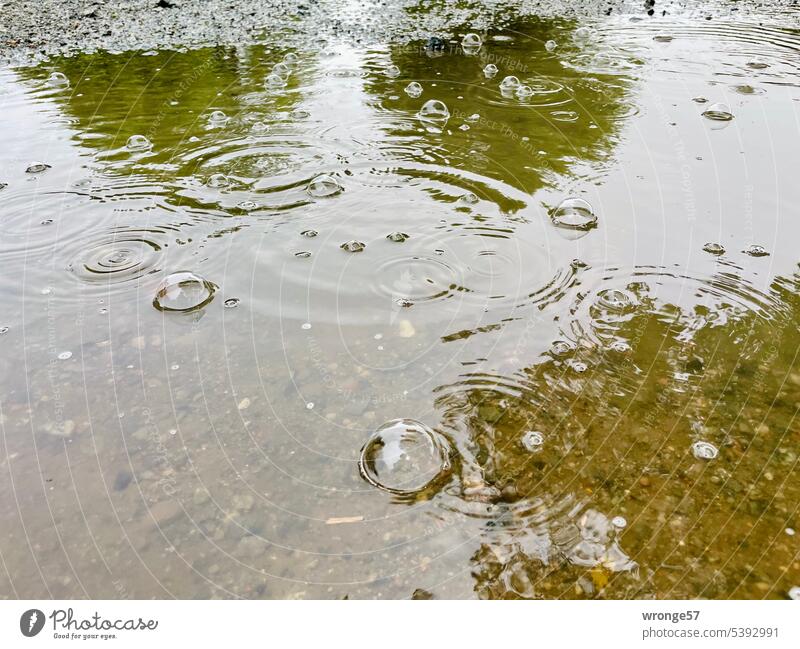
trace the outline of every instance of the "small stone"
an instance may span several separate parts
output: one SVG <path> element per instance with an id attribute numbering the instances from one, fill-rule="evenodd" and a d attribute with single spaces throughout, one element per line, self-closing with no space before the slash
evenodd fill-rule
<path id="1" fill-rule="evenodd" d="M 416 332 L 414 326 L 409 320 L 405 319 L 399 322 L 398 329 L 398 335 L 402 338 L 410 338 L 414 336 Z"/>

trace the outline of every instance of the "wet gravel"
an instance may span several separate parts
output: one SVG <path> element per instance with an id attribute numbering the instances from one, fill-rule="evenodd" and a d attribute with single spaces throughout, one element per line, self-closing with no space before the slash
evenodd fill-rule
<path id="1" fill-rule="evenodd" d="M 579 17 L 626 15 L 648 19 L 679 13 L 711 18 L 738 12 L 758 12 L 759 3 L 719 2 L 715 3 L 669 0 L 526 0 L 511 2 L 507 0 L 478 0 L 453 6 L 420 0 L 37 0 L 34 12 L 30 3 L 19 0 L 0 0 L 0 62 L 16 64 L 37 63 L 50 57 L 100 49 L 114 51 L 176 49 L 218 45 L 229 46 L 257 43 L 266 32 L 284 34 L 287 46 L 301 47 L 309 41 L 335 37 L 346 37 L 360 43 L 416 40 L 435 34 L 444 37 L 452 36 L 465 26 L 476 29 L 498 26 L 511 17 L 529 15 Z M 797 8 L 797 0 L 773 0 L 772 4 Z"/>

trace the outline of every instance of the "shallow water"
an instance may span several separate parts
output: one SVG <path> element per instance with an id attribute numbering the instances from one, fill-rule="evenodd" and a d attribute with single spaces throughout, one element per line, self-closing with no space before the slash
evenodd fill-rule
<path id="1" fill-rule="evenodd" d="M 85 55 L 0 72 L 0 256 L 1 334 L 0 595 L 7 597 L 540 598 L 783 598 L 800 579 L 798 448 L 800 287 L 797 161 L 800 109 L 800 34 L 779 24 L 671 19 L 650 23 L 619 18 L 590 22 L 515 20 L 474 42 L 371 47 L 333 41 L 290 53 L 276 44 L 235 49 Z M 288 52 L 290 73 L 264 81 Z M 499 91 L 508 75 L 528 90 Z"/>

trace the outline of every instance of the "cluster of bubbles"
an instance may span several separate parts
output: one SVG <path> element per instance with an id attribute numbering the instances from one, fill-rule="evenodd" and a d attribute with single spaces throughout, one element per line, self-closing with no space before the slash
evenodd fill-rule
<path id="1" fill-rule="evenodd" d="M 285 87 L 288 83 L 293 68 L 297 62 L 297 55 L 290 52 L 285 55 L 282 61 L 274 65 L 271 71 L 266 77 L 264 83 L 267 89 L 276 89 Z"/>

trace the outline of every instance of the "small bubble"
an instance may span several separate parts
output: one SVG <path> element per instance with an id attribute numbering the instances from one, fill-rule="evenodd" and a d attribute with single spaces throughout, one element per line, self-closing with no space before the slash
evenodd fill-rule
<path id="1" fill-rule="evenodd" d="M 550 347 L 550 353 L 556 356 L 563 356 L 572 352 L 574 349 L 573 345 L 567 341 L 557 340 L 552 343 Z"/>
<path id="2" fill-rule="evenodd" d="M 468 192 L 459 197 L 457 202 L 459 206 L 469 206 L 477 204 L 479 200 L 478 196 L 472 192 Z"/>
<path id="3" fill-rule="evenodd" d="M 573 37 L 575 41 L 579 43 L 585 43 L 591 39 L 593 31 L 587 27 L 580 27 L 575 30 Z"/>
<path id="4" fill-rule="evenodd" d="M 237 204 L 238 208 L 244 211 L 250 211 L 254 210 L 258 208 L 258 205 L 255 201 L 246 200 Z"/>
<path id="5" fill-rule="evenodd" d="M 477 34 L 473 33 L 467 33 L 462 39 L 461 43 L 462 47 L 467 48 L 480 48 L 482 45 L 482 41 L 481 37 Z"/>
<path id="6" fill-rule="evenodd" d="M 393 232 L 387 235 L 386 238 L 391 241 L 401 243 L 405 241 L 410 237 L 407 233 L 399 232 Z"/>
<path id="7" fill-rule="evenodd" d="M 726 122 L 735 119 L 729 107 L 723 103 L 714 103 L 701 114 L 709 120 Z"/>
<path id="8" fill-rule="evenodd" d="M 153 301 L 153 305 L 158 311 L 189 313 L 200 309 L 212 301 L 217 287 L 212 283 L 189 271 L 180 271 L 171 274 L 164 278 L 157 288 Z"/>
<path id="9" fill-rule="evenodd" d="M 173 371 L 177 371 L 180 367 L 179 364 L 174 364 L 169 368 Z"/>
<path id="10" fill-rule="evenodd" d="M 299 251 L 294 253 L 294 256 L 300 258 L 310 258 L 313 254 L 309 251 Z"/>
<path id="11" fill-rule="evenodd" d="M 704 245 L 703 248 L 704 251 L 714 255 L 721 255 L 725 253 L 725 247 L 718 243 L 709 242 Z"/>
<path id="12" fill-rule="evenodd" d="M 660 34 L 653 37 L 653 40 L 657 42 L 667 43 L 671 42 L 674 38 L 673 36 L 664 34 Z"/>
<path id="13" fill-rule="evenodd" d="M 33 174 L 41 173 L 52 167 L 50 165 L 43 162 L 35 161 L 29 164 L 26 169 L 26 173 Z"/>
<path id="14" fill-rule="evenodd" d="M 541 432 L 535 431 L 529 431 L 523 434 L 521 442 L 524 448 L 530 452 L 537 452 L 541 450 L 544 444 L 544 436 Z"/>
<path id="15" fill-rule="evenodd" d="M 705 441 L 697 441 L 692 446 L 693 455 L 698 459 L 707 460 L 715 459 L 718 455 L 718 449 L 710 443 Z"/>
<path id="16" fill-rule="evenodd" d="M 315 230 L 311 229 L 307 230 L 305 230 L 300 233 L 302 236 L 310 238 L 316 237 L 319 233 Z"/>
<path id="17" fill-rule="evenodd" d="M 624 529 L 627 525 L 626 519 L 622 516 L 615 516 L 611 521 L 612 525 L 619 530 Z"/>
<path id="18" fill-rule="evenodd" d="M 9 331 L 9 327 L 7 326 L 3 326 L 1 327 L 0 328 L 0 335 L 5 334 Z"/>
<path id="19" fill-rule="evenodd" d="M 515 91 L 520 85 L 519 79 L 516 76 L 510 75 L 504 78 L 500 84 L 500 90 L 507 93 Z"/>
<path id="20" fill-rule="evenodd" d="M 363 251 L 367 245 L 362 242 L 355 240 L 350 240 L 340 245 L 340 248 L 348 252 L 355 253 Z"/>
<path id="21" fill-rule="evenodd" d="M 493 78 L 500 71 L 496 65 L 490 63 L 483 68 L 483 72 L 486 78 Z"/>
<path id="22" fill-rule="evenodd" d="M 301 329 L 306 330 L 308 330 L 312 328 L 312 327 L 311 323 L 307 322 L 301 325 Z"/>
<path id="23" fill-rule="evenodd" d="M 271 88 L 279 88 L 283 87 L 287 85 L 287 78 L 281 77 L 280 75 L 273 73 L 269 73 L 266 77 L 264 82 L 266 87 Z"/>
<path id="24" fill-rule="evenodd" d="M 631 347 L 627 342 L 623 341 L 614 341 L 610 346 L 610 350 L 620 353 L 624 353 L 630 351 Z"/>
<path id="25" fill-rule="evenodd" d="M 288 80 L 291 74 L 291 68 L 287 63 L 281 62 L 273 66 L 271 73 L 281 78 L 284 83 Z"/>
<path id="26" fill-rule="evenodd" d="M 384 72 L 387 77 L 391 78 L 395 78 L 400 76 L 401 72 L 399 68 L 395 65 L 391 65 L 386 68 Z"/>
<path id="27" fill-rule="evenodd" d="M 557 47 L 557 43 L 553 40 L 549 40 L 547 41 L 546 41 L 544 46 L 547 51 L 550 52 L 554 51 Z"/>
<path id="28" fill-rule="evenodd" d="M 362 478 L 375 487 L 399 495 L 414 496 L 438 482 L 450 472 L 450 448 L 446 438 L 419 421 L 408 419 L 396 419 L 385 423 L 371 435 L 361 450 L 358 467 Z"/>
<path id="29" fill-rule="evenodd" d="M 211 124 L 218 125 L 224 124 L 228 119 L 228 117 L 223 111 L 217 110 L 211 113 L 209 117 L 209 121 Z"/>
<path id="30" fill-rule="evenodd" d="M 251 129 L 252 133 L 262 133 L 267 132 L 270 128 L 268 124 L 262 121 L 257 121 L 252 124 Z"/>
<path id="31" fill-rule="evenodd" d="M 793 600 L 800 600 L 800 586 L 792 586 L 788 591 L 788 597 Z"/>
<path id="32" fill-rule="evenodd" d="M 146 136 L 137 134 L 129 137 L 126 144 L 126 149 L 133 151 L 142 151 L 150 149 L 152 146 L 152 144 Z"/>
<path id="33" fill-rule="evenodd" d="M 49 75 L 47 80 L 47 84 L 52 87 L 61 87 L 70 86 L 69 81 L 67 77 L 63 73 L 59 72 L 54 72 Z"/>
<path id="34" fill-rule="evenodd" d="M 747 63 L 747 67 L 753 69 L 760 70 L 768 68 L 769 64 L 756 56 Z"/>
<path id="35" fill-rule="evenodd" d="M 419 98 L 423 92 L 423 87 L 417 82 L 411 82 L 405 87 L 405 91 L 407 95 L 413 98 Z"/>
<path id="36" fill-rule="evenodd" d="M 230 186 L 230 179 L 223 174 L 219 173 L 211 175 L 206 183 L 207 186 L 213 188 L 222 188 Z"/>
<path id="37" fill-rule="evenodd" d="M 334 196 L 342 192 L 343 188 L 336 178 L 327 174 L 323 174 L 312 179 L 307 188 L 307 193 L 316 198 L 321 198 Z"/>
<path id="38" fill-rule="evenodd" d="M 708 102 L 707 98 L 701 96 L 697 96 L 692 99 L 695 103 L 703 104 Z"/>
<path id="39" fill-rule="evenodd" d="M 584 373 L 589 367 L 584 363 L 579 361 L 575 361 L 571 363 L 571 368 L 577 373 Z"/>
<path id="40" fill-rule="evenodd" d="M 225 308 L 234 308 L 238 307 L 240 303 L 240 299 L 235 297 L 233 298 L 229 298 L 225 300 L 223 304 Z"/>
<path id="41" fill-rule="evenodd" d="M 421 108 L 417 115 L 419 120 L 424 123 L 430 132 L 441 132 L 449 119 L 450 115 L 449 111 L 446 105 L 442 101 L 432 99 L 426 102 Z"/>
<path id="42" fill-rule="evenodd" d="M 752 257 L 763 257 L 771 255 L 763 246 L 753 244 L 747 248 L 744 252 L 748 255 Z"/>
<path id="43" fill-rule="evenodd" d="M 561 202 L 551 213 L 550 217 L 553 223 L 558 227 L 569 229 L 586 231 L 596 227 L 598 218 L 594 213 L 591 205 L 583 199 L 574 197 L 570 197 Z"/>
<path id="44" fill-rule="evenodd" d="M 313 409 L 315 404 L 313 402 L 309 402 L 306 404 L 306 408 L 309 410 Z"/>
<path id="45" fill-rule="evenodd" d="M 516 87 L 515 92 L 518 98 L 522 99 L 530 97 L 534 93 L 531 87 L 527 85 L 520 85 Z"/>
<path id="46" fill-rule="evenodd" d="M 287 64 L 292 66 L 296 64 L 298 60 L 298 56 L 294 53 L 290 52 L 285 54 L 283 58 L 283 62 Z"/>
<path id="47" fill-rule="evenodd" d="M 72 352 L 70 351 L 63 351 L 58 354 L 58 359 L 61 360 L 67 360 L 71 358 L 72 356 Z"/>

